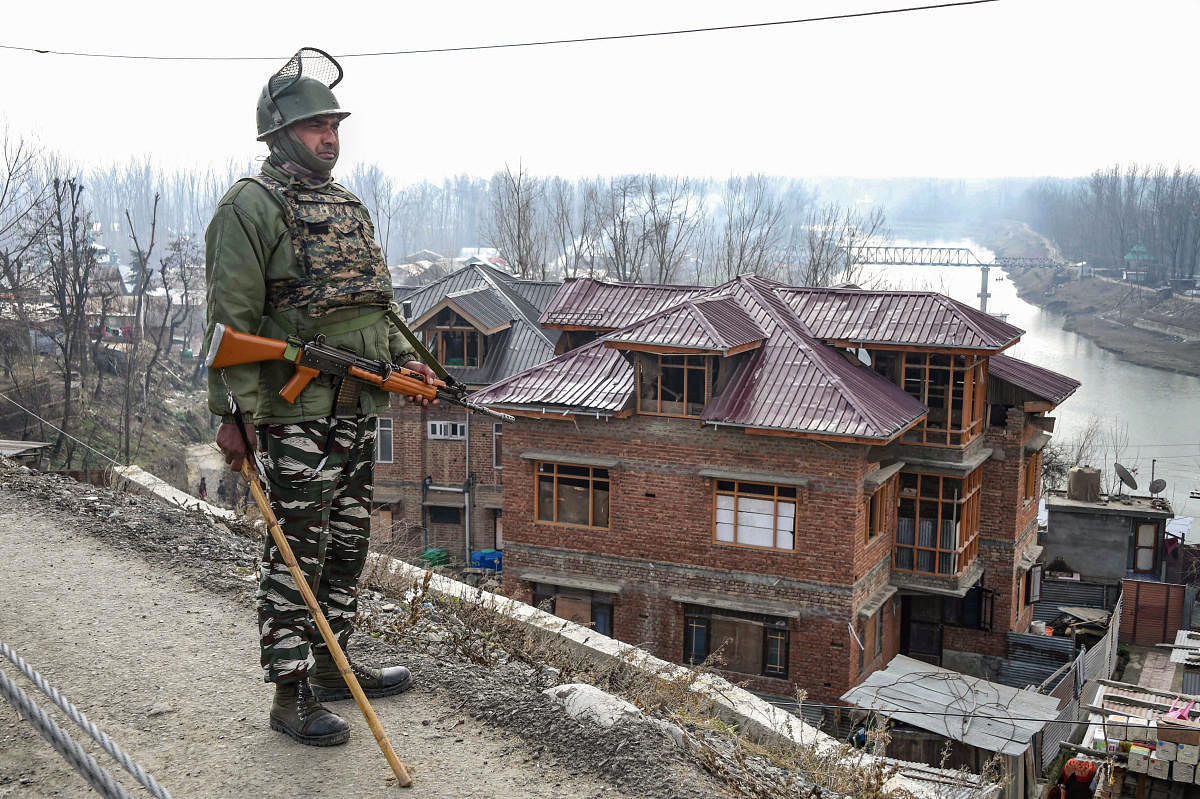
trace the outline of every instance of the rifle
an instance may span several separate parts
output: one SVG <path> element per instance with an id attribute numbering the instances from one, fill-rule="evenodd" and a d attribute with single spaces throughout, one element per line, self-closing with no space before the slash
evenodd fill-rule
<path id="1" fill-rule="evenodd" d="M 408 396 L 420 396 L 432 400 L 436 399 L 509 422 L 515 421 L 514 417 L 468 401 L 466 387 L 454 380 L 451 384 L 387 362 L 364 358 L 349 350 L 326 345 L 324 335 L 318 334 L 311 341 L 297 346 L 286 341 L 239 332 L 221 323 L 216 323 L 206 361 L 208 368 L 218 368 L 272 360 L 284 360 L 296 363 L 295 373 L 279 392 L 280 397 L 293 404 L 301 391 L 320 373 L 328 373 L 341 378 L 343 386 L 356 382 L 371 384 L 390 392 Z M 339 390 L 339 406 L 345 404 L 343 392 Z M 351 392 L 355 402 L 358 393 Z"/>

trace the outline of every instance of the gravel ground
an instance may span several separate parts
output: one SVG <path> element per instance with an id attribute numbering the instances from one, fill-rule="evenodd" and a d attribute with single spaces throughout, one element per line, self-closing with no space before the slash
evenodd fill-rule
<path id="1" fill-rule="evenodd" d="M 177 797 L 385 796 L 402 792 L 386 782 L 388 767 L 352 701 L 335 706 L 354 726 L 350 744 L 322 750 L 300 746 L 266 727 L 270 693 L 259 671 L 250 574 L 260 546 L 250 525 L 230 530 L 197 513 L 166 506 L 156 499 L 88 486 L 24 470 L 0 459 L 0 543 L 6 567 L 0 571 L 0 639 L 13 647 Z M 411 795 L 434 797 L 637 797 L 679 799 L 730 795 L 690 757 L 644 723 L 624 722 L 610 731 L 569 718 L 538 691 L 526 668 L 513 662 L 492 669 L 446 655 L 438 657 L 358 635 L 352 648 L 364 662 L 405 661 L 416 674 L 417 688 L 403 695 L 375 700 L 373 706 L 416 784 Z M 87 785 L 6 702 L 0 702 L 0 797 L 80 796 Z M 382 615 L 393 601 L 378 596 L 363 602 L 366 612 Z M 51 705 L 24 677 L 16 680 L 44 709 Z M 80 743 L 87 736 L 55 712 L 61 725 Z M 103 766 L 112 763 L 95 745 L 87 747 Z M 0 660 L 5 673 L 16 677 L 16 668 Z"/>

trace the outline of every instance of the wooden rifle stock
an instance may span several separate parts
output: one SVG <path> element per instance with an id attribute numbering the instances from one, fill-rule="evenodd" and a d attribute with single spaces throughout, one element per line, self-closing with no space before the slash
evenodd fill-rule
<path id="1" fill-rule="evenodd" d="M 269 360 L 282 360 L 287 346 L 286 342 L 236 331 L 219 322 L 215 327 L 206 366 L 210 368 L 219 368 Z"/>

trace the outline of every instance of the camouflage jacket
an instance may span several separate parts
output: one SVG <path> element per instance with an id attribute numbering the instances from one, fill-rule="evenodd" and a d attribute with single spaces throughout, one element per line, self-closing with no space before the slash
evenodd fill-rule
<path id="1" fill-rule="evenodd" d="M 206 232 L 207 325 L 205 351 L 218 321 L 237 330 L 280 339 L 295 335 L 305 340 L 315 333 L 348 326 L 368 313 L 380 318 L 360 329 L 328 334 L 328 344 L 353 350 L 364 357 L 401 364 L 416 357 L 404 336 L 380 313 L 391 300 L 390 283 L 366 209 L 353 194 L 337 184 L 310 190 L 266 162 L 258 178 L 239 181 L 221 199 Z M 247 420 L 258 424 L 303 422 L 330 416 L 334 402 L 333 378 L 321 374 L 304 389 L 293 406 L 277 394 L 295 371 L 290 363 L 274 361 L 209 371 L 209 409 L 225 421 L 233 421 L 226 394 L 232 391 Z M 388 407 L 389 393 L 365 386 L 358 405 L 362 415 L 373 415 Z M 285 206 L 274 189 L 289 189 L 293 202 Z"/>

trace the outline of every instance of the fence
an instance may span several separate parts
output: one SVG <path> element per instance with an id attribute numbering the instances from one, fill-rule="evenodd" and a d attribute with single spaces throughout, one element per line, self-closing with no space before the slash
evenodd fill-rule
<path id="1" fill-rule="evenodd" d="M 1041 768 L 1045 769 L 1057 758 L 1060 748 L 1060 742 L 1072 739 L 1080 722 L 1084 720 L 1085 713 L 1080 711 L 1080 699 L 1088 682 L 1100 678 L 1110 678 L 1115 668 L 1119 646 L 1121 618 L 1124 600 L 1123 594 L 1118 600 L 1112 611 L 1107 632 L 1092 648 L 1084 650 L 1070 663 L 1063 666 L 1042 684 L 1038 691 L 1058 698 L 1063 704 L 1055 721 L 1048 723 L 1039 734 L 1040 742 Z"/>

